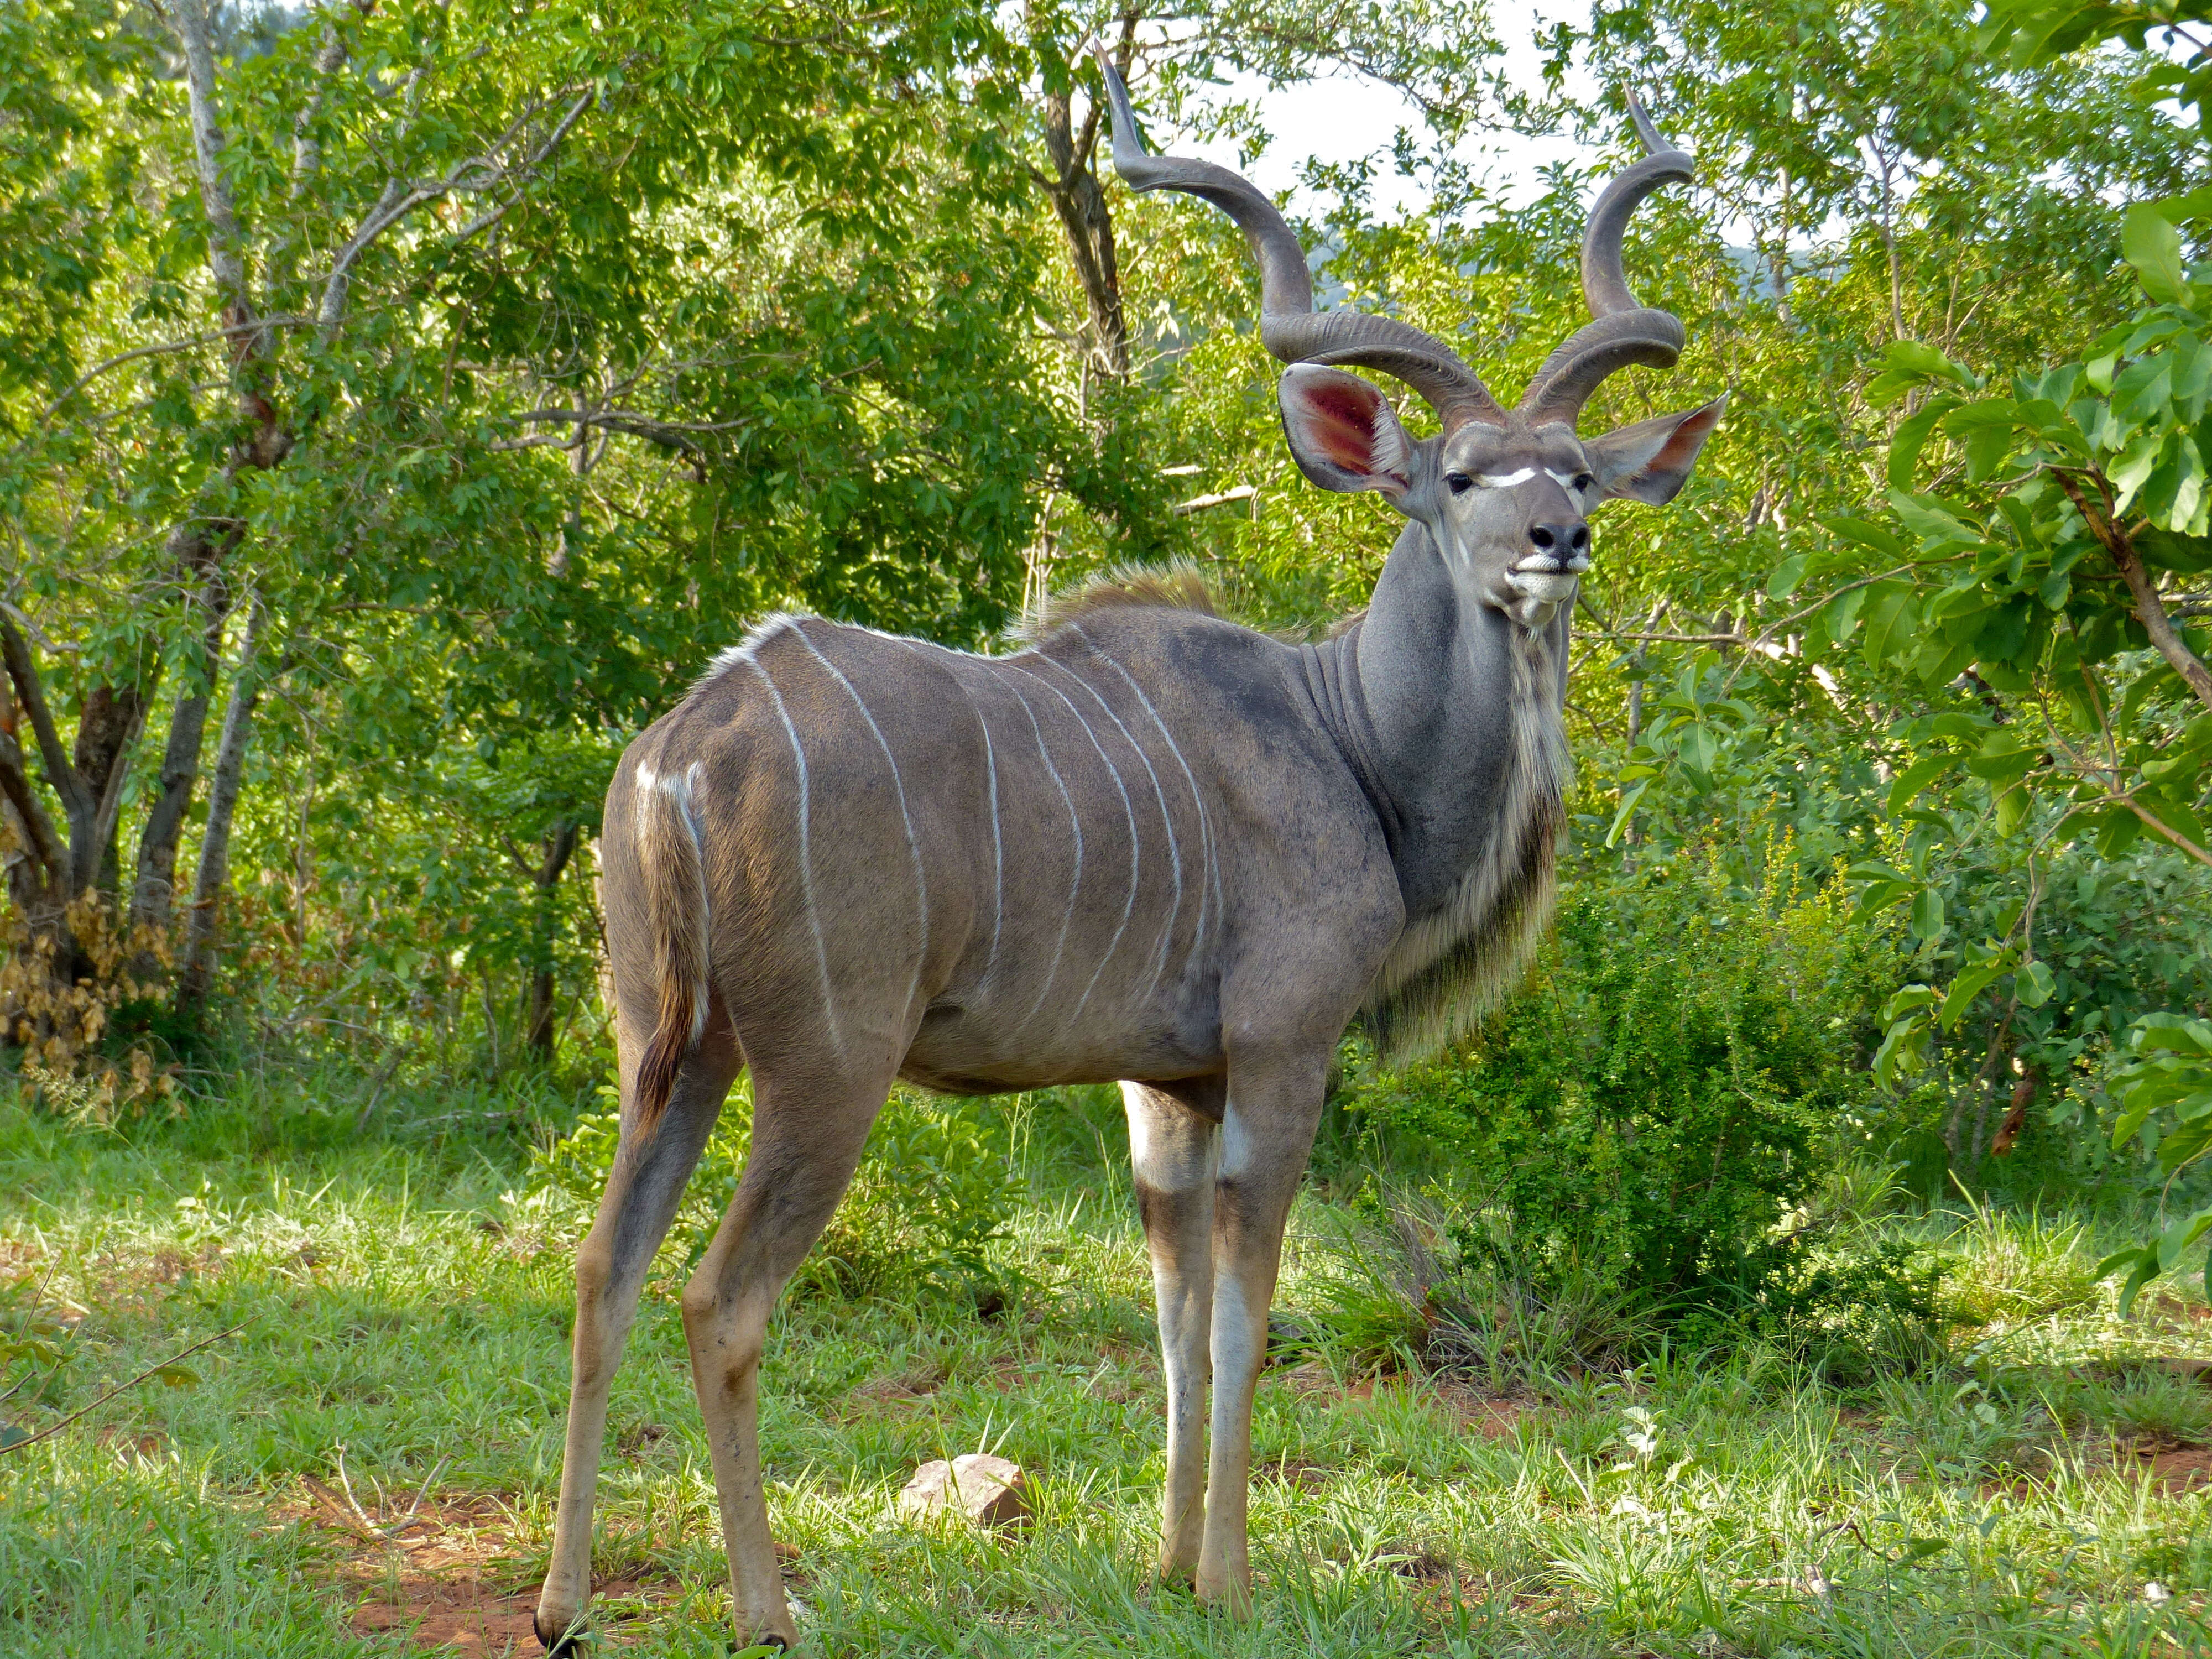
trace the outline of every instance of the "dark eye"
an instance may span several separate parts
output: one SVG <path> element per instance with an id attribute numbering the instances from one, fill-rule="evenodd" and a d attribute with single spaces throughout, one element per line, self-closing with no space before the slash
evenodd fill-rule
<path id="1" fill-rule="evenodd" d="M 1473 478 L 1462 472 L 1454 471 L 1446 474 L 1446 482 L 1453 495 L 1462 494 L 1473 487 Z"/>
<path id="2" fill-rule="evenodd" d="M 1573 488 L 1579 493 L 1588 490 L 1594 481 L 1591 474 L 1585 471 L 1577 475 L 1573 483 Z"/>

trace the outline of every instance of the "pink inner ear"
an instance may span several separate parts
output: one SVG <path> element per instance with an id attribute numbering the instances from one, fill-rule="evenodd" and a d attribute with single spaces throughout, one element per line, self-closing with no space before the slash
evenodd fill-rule
<path id="1" fill-rule="evenodd" d="M 1332 380 L 1299 389 L 1301 425 L 1309 444 L 1328 460 L 1353 474 L 1366 475 L 1375 471 L 1376 415 L 1380 398 L 1357 383 Z"/>
<path id="2" fill-rule="evenodd" d="M 1659 452 L 1641 471 L 1645 473 L 1686 470 L 1721 416 L 1722 410 L 1717 406 L 1710 406 L 1692 413 L 1678 424 Z"/>

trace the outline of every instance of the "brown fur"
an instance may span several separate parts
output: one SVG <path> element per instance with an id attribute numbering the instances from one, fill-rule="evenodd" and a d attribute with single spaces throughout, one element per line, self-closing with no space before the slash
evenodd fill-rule
<path id="1" fill-rule="evenodd" d="M 1120 565 L 1048 598 L 1040 616 L 1025 621 L 1012 630 L 1015 638 L 1028 643 L 1038 643 L 1083 617 L 1107 609 L 1133 608 L 1182 610 L 1216 617 L 1224 614 L 1212 587 L 1202 572 L 1188 562 L 1178 561 L 1159 566 Z"/>

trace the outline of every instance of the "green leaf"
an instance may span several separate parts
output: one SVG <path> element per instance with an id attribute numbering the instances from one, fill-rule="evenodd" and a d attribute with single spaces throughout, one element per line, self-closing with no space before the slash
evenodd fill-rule
<path id="1" fill-rule="evenodd" d="M 2153 300 L 2162 303 L 2187 303 L 2189 289 L 2179 234 L 2172 222 L 2150 204 L 2137 204 L 2129 209 L 2121 228 L 2123 258 L 2136 270 L 2142 287 Z"/>
<path id="2" fill-rule="evenodd" d="M 1906 985 L 1893 994 L 1885 1006 L 1882 1017 L 1887 1020 L 1897 1021 L 1909 1012 L 1930 1008 L 1940 1000 L 1940 994 L 1931 987 L 1917 983 Z"/>
<path id="3" fill-rule="evenodd" d="M 1916 341 L 1899 341 L 1890 345 L 1885 356 L 1884 372 L 1869 383 L 1865 394 L 1875 407 L 1886 407 L 1915 386 L 1945 380 L 1970 391 L 1978 389 L 1979 382 L 1972 373 L 1936 349 Z"/>
<path id="4" fill-rule="evenodd" d="M 1826 526 L 1843 539 L 1868 548 L 1893 560 L 1902 560 L 1905 550 L 1902 543 L 1887 529 L 1863 520 L 1848 517 L 1838 517 L 1826 521 Z"/>
<path id="5" fill-rule="evenodd" d="M 2159 794 L 2145 791 L 2136 797 L 2137 803 L 2173 836 L 2182 837 L 2200 848 L 2207 846 L 2206 832 L 2196 813 L 2188 807 Z"/>
<path id="6" fill-rule="evenodd" d="M 2139 1051 L 2171 1051 L 2185 1054 L 2191 1049 L 2212 1057 L 2212 1021 L 2161 1011 L 2140 1017 L 2130 1030 L 2130 1046 Z"/>
<path id="7" fill-rule="evenodd" d="M 1912 896 L 1915 890 L 1911 884 L 1901 882 L 1877 882 L 1868 885 L 1849 919 L 1855 927 L 1892 906 Z"/>
<path id="8" fill-rule="evenodd" d="M 2160 1273 L 2156 1249 L 2147 1247 L 2141 1254 L 2142 1258 L 2124 1286 L 2119 1297 L 2118 1309 L 2119 1316 L 2124 1320 L 2129 1316 L 2133 1302 L 2142 1289 Z"/>
<path id="9" fill-rule="evenodd" d="M 1954 763 L 1954 757 L 1940 755 L 1916 763 L 1898 776 L 1892 784 L 1887 800 L 1887 810 L 1893 817 L 1932 782 L 1949 769 Z"/>
<path id="10" fill-rule="evenodd" d="M 1784 559 L 1771 573 L 1766 585 L 1766 592 L 1770 598 L 1779 599 L 1786 598 L 1792 593 L 1803 578 L 1808 556 L 1800 553 Z"/>
<path id="11" fill-rule="evenodd" d="M 2170 1176 L 2212 1149 L 2212 1121 L 2201 1118 L 2196 1121 L 2181 1124 L 2161 1138 L 2157 1146 L 2157 1157 L 2161 1168 Z"/>
<path id="12" fill-rule="evenodd" d="M 1947 394 L 1932 399 L 1927 406 L 1899 424 L 1892 441 L 1887 464 L 1887 480 L 1895 490 L 1909 490 L 1912 488 L 1919 457 L 1938 421 L 1959 403 L 1958 399 Z"/>
<path id="13" fill-rule="evenodd" d="M 1924 941 L 1942 937 L 1945 924 L 1945 909 L 1942 895 L 1933 888 L 1923 890 L 1913 902 L 1911 926 L 1915 937 Z"/>
<path id="14" fill-rule="evenodd" d="M 1904 613 L 1912 591 L 1907 583 L 1892 580 L 1876 585 L 1866 610 L 1866 627 L 1863 651 L 1869 667 L 1878 669 L 1889 653 L 1892 630 Z"/>
<path id="15" fill-rule="evenodd" d="M 30 1431 L 13 1424 L 0 1424 L 0 1451 L 33 1438 Z"/>
<path id="16" fill-rule="evenodd" d="M 2166 530 L 2147 526 L 2134 536 L 2135 548 L 2144 565 L 2186 574 L 2212 571 L 2212 537 L 2183 535 Z"/>
<path id="17" fill-rule="evenodd" d="M 2112 1144 L 2114 1150 L 2120 1150 L 2140 1132 L 2154 1104 L 2145 1091 L 2137 1091 L 2130 1097 L 2130 1103 L 2115 1122 Z"/>
<path id="18" fill-rule="evenodd" d="M 2019 406 L 2013 400 L 1998 398 L 1970 403 L 1952 411 L 1942 419 L 1942 429 L 1961 443 L 1967 457 L 1967 476 L 1970 482 L 1978 483 L 1993 475 L 2010 452 L 2020 415 Z M 1910 484 L 1892 476 L 1893 483 Z"/>
<path id="19" fill-rule="evenodd" d="M 1858 616 L 1870 588 L 1867 586 L 1856 586 L 1838 593 L 1829 602 L 1826 613 L 1826 621 L 1831 639 L 1839 646 L 1844 643 L 1856 626 Z"/>
<path id="20" fill-rule="evenodd" d="M 2212 185 L 2207 185 L 2188 192 L 2157 200 L 2148 204 L 2171 222 L 2178 225 L 2212 216 Z"/>
<path id="21" fill-rule="evenodd" d="M 2141 820 L 2131 811 L 2124 808 L 2114 808 L 2103 817 L 2097 845 L 2098 855 L 2109 861 L 2121 856 L 2138 840 L 2142 830 Z"/>
<path id="22" fill-rule="evenodd" d="M 1872 1069 L 1877 1082 L 1885 1087 L 1893 1086 L 1899 1071 L 1907 1065 L 1918 1062 L 1924 1022 L 1922 1017 L 1916 1015 L 1892 1023 L 1872 1061 Z"/>
<path id="23" fill-rule="evenodd" d="M 2042 758 L 2041 750 L 2032 749 L 2015 749 L 1991 754 L 1987 752 L 1968 758 L 1964 763 L 1968 772 L 1998 786 L 2007 786 L 2026 775 Z"/>
<path id="24" fill-rule="evenodd" d="M 158 1367 L 150 1374 L 152 1378 L 167 1387 L 176 1388 L 197 1385 L 199 1380 L 198 1374 L 185 1365 L 171 1363 Z"/>
<path id="25" fill-rule="evenodd" d="M 2146 1253 L 2146 1246 L 2133 1245 L 2111 1254 L 2100 1261 L 2092 1272 L 2093 1283 L 2108 1278 L 2114 1273 L 2139 1262 Z"/>
<path id="26" fill-rule="evenodd" d="M 1963 969 L 1955 977 L 1937 1017 L 1937 1023 L 1948 1030 L 1955 1028 L 1974 1000 L 1991 982 L 2011 969 L 2012 964 L 2008 952 L 1990 962 Z"/>
<path id="27" fill-rule="evenodd" d="M 1605 847 L 1613 848 L 1625 830 L 1638 803 L 1650 781 L 1648 776 L 1637 781 L 1623 793 L 1620 805 L 1613 819 L 1605 839 Z"/>
<path id="28" fill-rule="evenodd" d="M 2055 975 L 2046 963 L 2038 960 L 2026 964 L 2019 972 L 2014 994 L 2022 1006 L 2031 1008 L 2039 1008 L 2048 1001 L 2055 990 Z"/>
<path id="29" fill-rule="evenodd" d="M 1899 486 L 1890 490 L 1887 497 L 1894 513 L 1921 539 L 1924 550 L 1944 550 L 1954 546 L 1972 545 L 1980 540 L 1978 534 L 1966 526 L 1937 500 L 1911 494 Z"/>

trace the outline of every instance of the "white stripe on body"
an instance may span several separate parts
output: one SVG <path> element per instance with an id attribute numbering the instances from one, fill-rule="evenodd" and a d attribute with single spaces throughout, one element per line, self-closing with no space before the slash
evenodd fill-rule
<path id="1" fill-rule="evenodd" d="M 927 953 L 928 917 L 926 877 L 916 832 L 910 815 L 898 763 L 877 721 L 848 678 L 832 664 L 799 626 L 791 630 L 816 659 L 834 677 L 859 708 L 890 765 L 916 884 L 919 949 L 916 964 L 916 990 Z"/>
<path id="2" fill-rule="evenodd" d="M 798 837 L 803 900 L 817 954 L 824 1011 L 839 1057 L 845 1058 L 845 1044 L 836 1012 L 836 1000 L 811 877 L 810 824 L 811 787 L 809 770 L 799 737 L 780 694 L 765 666 L 755 656 L 740 659 L 760 676 L 787 735 L 797 766 L 799 785 Z"/>
<path id="3" fill-rule="evenodd" d="M 1152 786 L 1168 839 L 1173 887 L 1173 903 L 1155 958 L 1150 994 L 1156 994 L 1171 945 L 1175 927 L 1179 920 L 1184 885 L 1177 838 L 1156 769 L 1140 745 L 1102 695 L 1065 665 L 1054 663 L 1096 700 L 1144 765 Z"/>
<path id="4" fill-rule="evenodd" d="M 994 973 L 1002 937 L 1004 890 L 1003 840 L 994 745 L 984 710 L 958 670 L 988 660 L 927 641 L 885 634 L 855 624 L 842 624 L 896 643 L 927 662 L 928 652 L 934 651 L 952 658 L 956 665 L 950 675 L 975 717 L 986 747 L 988 782 L 992 824 L 994 866 L 994 907 L 991 944 L 985 967 L 975 987 L 979 993 L 990 983 Z"/>
<path id="5" fill-rule="evenodd" d="M 1068 811 L 1074 842 L 1073 867 L 1067 906 L 1053 958 L 1035 1003 L 1018 1030 L 1025 1032 L 1042 1008 L 1058 972 L 1080 887 L 1083 866 L 1083 841 L 1079 818 L 1071 794 L 1051 758 L 1035 714 L 1012 675 L 1001 673 L 999 680 L 1016 696 L 1030 722 L 1043 762 Z"/>
<path id="6" fill-rule="evenodd" d="M 979 988 L 988 983 L 995 969 L 1001 939 L 1004 890 L 1002 830 L 994 748 L 982 710 L 969 698 L 985 740 L 994 861 L 994 904 L 992 940 L 984 972 L 979 982 Z"/>
<path id="7" fill-rule="evenodd" d="M 1186 957 L 1186 969 L 1204 944 L 1210 884 L 1215 908 L 1219 908 L 1218 875 L 1206 808 L 1194 775 L 1180 749 L 1151 700 L 1121 664 L 1097 647 L 1077 623 L 1070 623 L 1070 629 L 1084 638 L 1095 652 L 1127 684 L 1170 748 L 1190 788 L 1200 822 L 1203 868 L 1201 875 L 1200 912 L 1190 951 Z"/>
<path id="8" fill-rule="evenodd" d="M 1037 684 L 1057 697 L 1083 728 L 1108 770 L 1122 800 L 1131 838 L 1130 871 L 1123 914 L 1106 951 L 1102 955 L 1091 977 L 1068 1018 L 1079 1016 L 1123 938 L 1133 911 L 1139 868 L 1139 844 L 1133 805 L 1116 767 L 1080 710 L 1067 697 L 1040 676 Z M 1049 661 L 1041 653 L 1035 653 L 1038 661 Z M 1019 656 L 1009 663 L 1021 663 Z"/>

